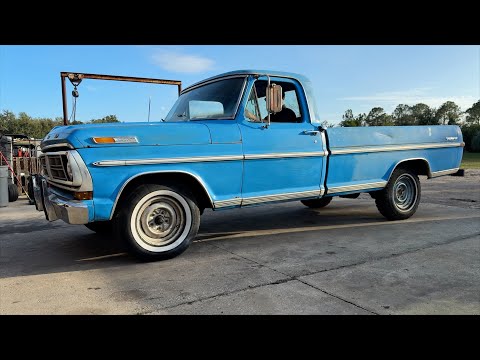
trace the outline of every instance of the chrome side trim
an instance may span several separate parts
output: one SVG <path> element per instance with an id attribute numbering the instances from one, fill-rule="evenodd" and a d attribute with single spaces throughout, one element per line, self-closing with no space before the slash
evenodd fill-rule
<path id="1" fill-rule="evenodd" d="M 226 161 L 232 161 L 243 160 L 243 155 L 226 155 L 224 156 L 209 156 L 189 157 L 167 158 L 144 159 L 130 160 L 106 160 L 98 161 L 93 163 L 94 166 L 119 166 L 142 165 L 162 164 L 185 163 L 207 162 Z"/>
<path id="2" fill-rule="evenodd" d="M 323 190 L 319 189 L 319 190 L 306 191 L 300 192 L 286 193 L 271 195 L 269 195 L 254 197 L 243 198 L 242 201 L 241 206 L 245 206 L 255 204 L 267 202 L 279 201 L 286 200 L 299 199 L 311 197 L 319 197 L 323 195 Z"/>
<path id="3" fill-rule="evenodd" d="M 281 153 L 259 154 L 251 154 L 245 155 L 245 160 L 265 159 L 284 158 L 310 157 L 321 157 L 326 156 L 325 151 L 320 151 L 318 152 L 301 152 Z"/>
<path id="4" fill-rule="evenodd" d="M 232 199 L 217 201 L 214 202 L 214 208 L 221 208 L 226 207 L 237 206 L 241 205 L 242 199 L 240 198 L 235 198 L 233 199 Z"/>
<path id="5" fill-rule="evenodd" d="M 452 147 L 460 147 L 461 143 L 442 142 L 444 143 L 432 143 L 418 144 L 396 145 L 379 146 L 363 147 L 341 148 L 331 148 L 331 155 L 337 155 L 357 153 L 366 153 L 379 152 L 398 151 L 413 150 L 422 149 L 441 148 Z"/>
<path id="6" fill-rule="evenodd" d="M 286 158 L 311 157 L 322 157 L 327 155 L 327 151 L 321 151 L 317 152 L 302 152 L 280 153 L 261 154 L 237 155 L 213 156 L 188 157 L 168 158 L 145 159 L 129 160 L 103 160 L 92 163 L 95 166 L 103 167 L 110 166 L 120 166 L 143 165 L 162 164 L 185 163 L 208 162 L 228 161 L 249 160 L 263 159 Z"/>
<path id="7" fill-rule="evenodd" d="M 162 170 L 160 171 L 144 172 L 134 175 L 126 180 L 120 189 L 117 195 L 112 208 L 109 220 L 111 220 L 115 211 L 118 201 L 123 191 L 130 181 L 140 176 L 145 175 L 151 174 L 168 173 L 179 173 L 186 174 L 193 177 L 203 188 L 209 199 L 211 205 L 214 206 L 214 203 L 209 192 L 208 191 L 206 186 L 199 176 L 193 174 L 186 171 L 172 170 Z"/>
<path id="8" fill-rule="evenodd" d="M 74 149 L 74 148 L 71 144 L 64 142 L 66 143 L 58 143 L 49 145 L 42 147 L 41 148 L 42 152 L 44 152 L 46 150 L 59 147 L 66 147 L 70 149 Z"/>
<path id="9" fill-rule="evenodd" d="M 458 168 L 452 168 L 454 169 L 450 169 L 434 172 L 431 173 L 431 177 L 437 177 L 451 174 L 455 173 L 460 169 Z"/>
<path id="10" fill-rule="evenodd" d="M 328 194 L 347 192 L 361 190 L 377 188 L 382 188 L 386 186 L 387 182 L 388 181 L 381 181 L 379 182 L 367 183 L 343 186 L 331 187 L 328 188 Z"/>

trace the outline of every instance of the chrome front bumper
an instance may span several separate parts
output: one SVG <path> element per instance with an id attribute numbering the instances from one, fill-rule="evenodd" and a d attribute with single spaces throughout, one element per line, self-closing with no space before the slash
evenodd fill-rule
<path id="1" fill-rule="evenodd" d="M 72 200 L 63 198 L 49 189 L 46 179 L 36 174 L 33 179 L 33 183 L 35 202 L 36 207 L 38 211 L 44 211 L 47 221 L 54 221 L 60 219 L 69 224 L 85 224 L 89 222 L 89 213 L 88 206 L 82 201 Z"/>

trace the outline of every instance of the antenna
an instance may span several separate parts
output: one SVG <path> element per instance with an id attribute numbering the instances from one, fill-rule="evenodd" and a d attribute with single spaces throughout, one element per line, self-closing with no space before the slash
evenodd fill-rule
<path id="1" fill-rule="evenodd" d="M 148 122 L 150 121 L 150 117 L 151 101 L 151 96 L 149 96 L 148 111 Z"/>

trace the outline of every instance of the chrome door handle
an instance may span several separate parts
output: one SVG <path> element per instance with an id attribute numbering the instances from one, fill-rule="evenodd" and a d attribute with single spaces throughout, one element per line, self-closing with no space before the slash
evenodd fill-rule
<path id="1" fill-rule="evenodd" d="M 304 130 L 303 133 L 304 135 L 308 135 L 315 136 L 321 133 L 319 132 L 321 131 L 315 130 Z"/>

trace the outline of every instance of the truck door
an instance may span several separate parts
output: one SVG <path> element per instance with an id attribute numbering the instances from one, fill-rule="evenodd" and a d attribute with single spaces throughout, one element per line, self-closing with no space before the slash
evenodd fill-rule
<path id="1" fill-rule="evenodd" d="M 245 158 L 244 165 L 242 191 L 242 206 L 253 205 L 258 203 L 310 197 L 317 197 L 323 194 L 322 172 L 325 159 L 325 143 L 323 135 L 318 128 L 310 123 L 310 115 L 304 91 L 300 83 L 292 79 L 271 77 L 270 81 L 281 86 L 284 94 L 284 109 L 279 113 L 271 116 L 271 124 L 267 128 L 263 121 L 267 116 L 265 95 L 267 84 L 267 77 L 259 77 L 247 90 L 249 94 L 239 121 L 242 137 L 243 149 Z"/>

